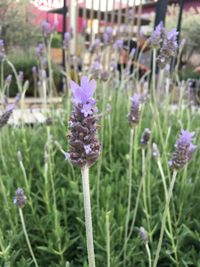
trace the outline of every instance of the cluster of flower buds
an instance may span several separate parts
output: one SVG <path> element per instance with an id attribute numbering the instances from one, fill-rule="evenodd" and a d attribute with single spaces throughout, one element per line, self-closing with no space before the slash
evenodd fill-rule
<path id="1" fill-rule="evenodd" d="M 16 196 L 14 197 L 14 201 L 13 201 L 15 205 L 19 208 L 23 208 L 26 204 L 27 200 L 27 198 L 24 193 L 24 190 L 22 188 L 18 188 L 16 191 Z"/>
<path id="2" fill-rule="evenodd" d="M 137 94 L 136 94 L 132 97 L 131 98 L 131 105 L 130 112 L 128 116 L 128 121 L 130 125 L 131 126 L 132 126 L 139 123 L 140 115 L 140 110 L 141 100 L 139 95 Z"/>
<path id="3" fill-rule="evenodd" d="M 6 125 L 14 109 L 14 104 L 11 105 L 7 108 L 6 109 L 0 116 L 0 128 L 1 128 Z"/>
<path id="4" fill-rule="evenodd" d="M 69 141 L 70 148 L 69 152 L 69 156 L 71 161 L 73 165 L 81 167 L 85 166 L 89 166 L 93 165 L 98 158 L 100 154 L 100 145 L 98 141 L 96 136 L 97 124 L 96 125 L 97 119 L 95 115 L 97 109 L 95 106 L 96 102 L 93 97 L 96 86 L 95 80 L 90 80 L 85 75 L 81 79 L 81 83 L 79 87 L 79 85 L 72 81 L 71 82 L 71 87 L 73 94 L 73 98 L 74 110 L 71 115 L 69 125 L 70 130 Z"/>
<path id="5" fill-rule="evenodd" d="M 0 61 L 5 57 L 5 53 L 4 42 L 1 38 L 0 40 Z"/>
<path id="6" fill-rule="evenodd" d="M 172 158 L 169 163 L 172 169 L 178 170 L 181 169 L 191 160 L 194 153 L 196 149 L 196 147 L 193 143 L 192 144 L 194 135 L 193 131 L 192 133 L 186 130 L 181 130 L 181 133 L 178 140 L 176 142 L 175 146 L 175 150 L 173 154 L 172 153 Z"/>
<path id="7" fill-rule="evenodd" d="M 42 32 L 44 37 L 46 38 L 48 37 L 57 29 L 58 25 L 58 21 L 55 21 L 54 25 L 51 27 L 51 24 L 47 21 L 43 21 L 42 24 Z"/>
<path id="8" fill-rule="evenodd" d="M 149 39 L 150 44 L 152 48 L 160 49 L 159 50 L 159 54 L 157 58 L 157 61 L 159 65 L 161 68 L 165 68 L 167 64 L 169 64 L 171 60 L 171 58 L 175 56 L 176 55 L 177 47 L 178 49 L 177 38 L 178 33 L 175 28 L 174 30 L 168 32 L 164 27 L 162 21 L 156 28 L 154 32 L 152 33 L 150 38 Z"/>
<path id="9" fill-rule="evenodd" d="M 5 82 L 5 86 L 9 87 L 12 81 L 12 75 L 10 74 L 6 77 Z"/>
<path id="10" fill-rule="evenodd" d="M 141 238 L 146 245 L 148 242 L 148 235 L 145 229 L 143 228 L 145 227 L 140 227 L 139 229 L 139 233 Z"/>
<path id="11" fill-rule="evenodd" d="M 140 142 L 142 147 L 146 147 L 148 144 L 150 140 L 151 134 L 151 130 L 149 128 L 145 128 L 142 135 Z"/>

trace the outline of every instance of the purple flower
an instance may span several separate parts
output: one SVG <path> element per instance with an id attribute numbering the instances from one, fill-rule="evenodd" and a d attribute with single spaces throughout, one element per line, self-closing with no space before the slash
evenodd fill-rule
<path id="1" fill-rule="evenodd" d="M 4 58 L 5 56 L 5 51 L 4 44 L 4 40 L 0 39 L 0 60 Z"/>
<path id="2" fill-rule="evenodd" d="M 145 229 L 143 228 L 145 227 L 140 227 L 139 229 L 139 233 L 141 238 L 146 245 L 148 242 L 148 235 Z"/>
<path id="3" fill-rule="evenodd" d="M 178 140 L 176 142 L 175 146 L 175 150 L 173 154 L 172 153 L 172 158 L 169 163 L 172 169 L 176 169 L 177 170 L 181 169 L 191 160 L 194 153 L 196 149 L 196 146 L 192 143 L 193 141 L 194 135 L 193 131 L 192 133 L 186 130 L 181 130 L 181 133 Z"/>
<path id="4" fill-rule="evenodd" d="M 49 36 L 52 32 L 51 26 L 49 22 L 45 21 L 42 23 L 42 32 L 45 37 Z"/>
<path id="5" fill-rule="evenodd" d="M 40 79 L 42 80 L 46 80 L 47 76 L 46 71 L 47 70 L 41 69 L 39 73 L 40 73 Z"/>
<path id="6" fill-rule="evenodd" d="M 119 39 L 114 43 L 113 48 L 118 50 L 119 52 L 123 47 L 123 40 L 121 39 Z"/>
<path id="7" fill-rule="evenodd" d="M 69 160 L 70 158 L 70 154 L 68 152 L 64 152 L 65 160 Z"/>
<path id="8" fill-rule="evenodd" d="M 20 188 L 19 187 L 16 191 L 16 195 L 13 202 L 14 202 L 15 205 L 19 208 L 23 208 L 25 205 L 27 201 L 27 199 L 25 195 L 24 194 L 24 190 Z"/>
<path id="9" fill-rule="evenodd" d="M 177 38 L 178 33 L 175 28 L 172 31 L 168 32 L 167 31 L 165 36 L 164 34 L 162 46 L 160 50 L 160 53 L 157 59 L 158 63 L 161 68 L 165 68 L 166 65 L 170 63 L 172 57 L 176 55 L 176 52 L 178 47 Z"/>
<path id="10" fill-rule="evenodd" d="M 44 55 L 44 51 L 45 47 L 43 43 L 42 43 L 38 44 L 38 45 L 36 49 L 37 54 L 40 58 L 41 57 Z"/>
<path id="11" fill-rule="evenodd" d="M 12 79 L 12 75 L 10 74 L 6 77 L 5 82 L 6 86 L 10 86 Z"/>
<path id="12" fill-rule="evenodd" d="M 79 85 L 72 81 L 71 82 L 71 87 L 73 94 L 74 110 L 71 115 L 69 124 L 70 130 L 69 141 L 70 149 L 69 153 L 72 164 L 76 166 L 82 167 L 86 165 L 90 166 L 95 163 L 99 156 L 100 152 L 100 145 L 96 137 L 96 132 L 97 128 L 96 123 L 97 119 L 94 115 L 96 109 L 94 106 L 96 102 L 93 97 L 96 85 L 95 81 L 93 80 L 90 81 L 85 75 L 81 79 L 81 84 Z"/>
<path id="13" fill-rule="evenodd" d="M 33 75 L 36 75 L 37 71 L 37 69 L 35 65 L 34 67 L 33 65 L 32 70 Z"/>
<path id="14" fill-rule="evenodd" d="M 14 109 L 15 105 L 16 104 L 10 104 L 6 109 L 0 116 L 0 128 L 4 127 L 7 123 Z"/>
<path id="15" fill-rule="evenodd" d="M 103 34 L 103 41 L 106 46 L 111 40 L 112 38 L 112 31 L 113 33 L 112 27 L 108 26 L 105 30 Z"/>
<path id="16" fill-rule="evenodd" d="M 151 130 L 149 128 L 145 128 L 142 135 L 140 142 L 143 147 L 146 147 L 148 145 L 151 135 Z"/>
<path id="17" fill-rule="evenodd" d="M 162 31 L 164 27 L 163 26 L 163 22 L 160 22 L 159 24 L 152 33 L 149 39 L 149 41 L 151 45 L 152 48 L 158 48 L 160 46 L 161 38 Z"/>
<path id="18" fill-rule="evenodd" d="M 70 37 L 70 33 L 69 32 L 65 32 L 64 37 L 64 39 L 63 44 L 65 49 L 67 49 L 69 47 Z"/>
<path id="19" fill-rule="evenodd" d="M 139 123 L 140 111 L 141 98 L 140 95 L 136 94 L 131 98 L 131 107 L 130 112 L 128 116 L 128 120 L 130 125 L 132 126 L 133 124 L 137 124 Z"/>
<path id="20" fill-rule="evenodd" d="M 80 86 L 73 81 L 70 82 L 71 87 L 73 94 L 73 101 L 76 106 L 80 104 L 81 106 L 81 111 L 84 115 L 86 117 L 96 111 L 95 110 L 94 108 L 93 108 L 96 102 L 93 97 L 94 92 L 96 87 L 96 83 L 95 80 L 91 80 L 91 82 L 87 76 L 83 76 L 81 79 L 81 82 Z"/>
<path id="21" fill-rule="evenodd" d="M 99 48 L 101 41 L 100 43 L 100 39 L 96 38 L 94 42 L 91 46 L 89 50 L 90 50 L 91 53 L 94 53 L 97 48 Z"/>

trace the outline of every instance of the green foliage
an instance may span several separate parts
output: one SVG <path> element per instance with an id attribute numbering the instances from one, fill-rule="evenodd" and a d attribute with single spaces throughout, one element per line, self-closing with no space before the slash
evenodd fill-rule
<path id="1" fill-rule="evenodd" d="M 0 2 L 0 26 L 1 30 L 0 33 L 1 39 L 5 40 L 6 46 L 10 47 L 13 45 L 20 46 L 24 49 L 28 49 L 30 45 L 32 46 L 36 44 L 36 40 L 35 36 L 37 35 L 38 29 L 34 26 L 33 21 L 34 17 L 30 10 L 30 1 L 26 0 L 20 1 L 19 2 L 11 0 L 5 0 Z"/>
<path id="2" fill-rule="evenodd" d="M 194 71 L 194 69 L 188 68 L 184 69 L 179 71 L 180 78 L 181 80 L 194 79 L 200 79 L 200 74 Z"/>
<path id="3" fill-rule="evenodd" d="M 57 33 L 54 33 L 52 40 L 51 47 L 54 48 L 62 48 L 62 38 L 61 34 Z"/>
<path id="4" fill-rule="evenodd" d="M 23 54 L 16 57 L 11 57 L 10 60 L 13 64 L 14 65 L 17 72 L 18 73 L 20 72 L 18 71 L 23 71 L 24 75 L 24 81 L 28 80 L 29 82 L 29 87 L 26 93 L 26 96 L 33 96 L 34 94 L 34 82 L 32 72 L 32 67 L 39 65 L 36 59 L 37 58 L 30 55 L 24 56 L 24 54 Z M 11 73 L 13 77 L 11 85 L 9 91 L 11 97 L 15 96 L 18 91 L 18 89 L 14 75 L 11 68 L 10 67 L 6 62 L 4 65 L 4 78 L 6 78 Z M 61 79 L 60 68 L 57 64 L 53 64 L 53 75 L 55 86 L 58 90 Z"/>
<path id="5" fill-rule="evenodd" d="M 66 110 L 61 115 L 53 116 L 53 126 L 38 125 L 15 128 L 6 127 L 1 130 L 0 139 L 0 179 L 1 191 L 0 200 L 2 204 L 0 215 L 1 232 L 0 237 L 0 265 L 13 267 L 20 266 L 33 267 L 20 223 L 18 211 L 12 202 L 16 187 L 23 187 L 29 202 L 23 210 L 28 232 L 34 252 L 40 266 L 64 267 L 66 261 L 70 263 L 69 267 L 87 267 L 87 260 L 81 179 L 80 170 L 71 166 L 56 148 L 52 142 L 47 150 L 47 138 L 49 134 L 62 145 L 63 149 L 67 151 L 66 133 L 67 129 Z M 111 104 L 112 111 L 104 116 L 99 124 L 104 125 L 100 131 L 100 137 L 103 144 L 102 158 L 90 169 L 90 183 L 96 258 L 97 267 L 107 266 L 106 233 L 106 215 L 109 210 L 111 258 L 111 267 L 123 267 L 123 257 L 119 256 L 124 244 L 124 228 L 127 209 L 129 150 L 129 139 L 130 129 L 126 118 L 129 108 L 129 93 L 112 84 L 106 87 L 101 84 L 96 93 L 100 112 L 107 101 Z M 200 172 L 198 165 L 200 158 L 199 148 L 192 162 L 182 171 L 178 175 L 172 202 L 170 206 L 173 230 L 178 257 L 178 266 L 186 266 L 195 267 L 199 266 L 200 222 L 199 202 Z M 166 105 L 162 105 L 158 108 L 162 126 L 161 130 L 164 137 L 165 147 L 163 147 L 153 113 L 149 101 L 142 110 L 141 121 L 135 132 L 133 158 L 133 193 L 131 203 L 131 219 L 132 219 L 138 187 L 142 174 L 142 165 L 141 148 L 139 144 L 143 129 L 149 127 L 152 131 L 152 141 L 157 143 L 161 153 L 161 158 L 167 185 L 169 185 L 171 174 L 168 168 L 168 161 L 173 150 L 176 137 L 181 127 L 196 132 L 196 145 L 200 142 L 199 114 L 186 110 L 181 109 L 176 112 L 168 111 Z M 150 194 L 147 199 L 152 240 L 150 246 L 153 257 L 157 246 L 164 203 L 164 191 L 158 167 L 151 155 L 151 147 L 149 146 L 146 153 L 146 177 Z M 140 226 L 148 229 L 143 200 L 141 196 L 138 213 L 134 230 L 128 243 L 126 267 L 141 266 L 148 267 L 148 261 L 144 245 L 139 237 L 138 230 Z M 165 234 L 158 267 L 174 267 L 174 257 L 169 236 Z M 28 188 L 25 182 L 24 177 L 16 156 L 17 151 L 21 151 L 28 181 Z M 50 151 L 50 158 L 45 160 L 44 155 L 45 151 Z M 169 131 L 169 139 L 165 139 Z"/>

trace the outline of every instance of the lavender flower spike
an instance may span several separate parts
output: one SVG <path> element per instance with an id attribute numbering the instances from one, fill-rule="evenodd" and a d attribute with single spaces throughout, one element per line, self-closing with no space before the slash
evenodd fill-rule
<path id="1" fill-rule="evenodd" d="M 140 142 L 143 147 L 146 147 L 148 144 L 150 140 L 151 134 L 151 130 L 149 128 L 145 128 L 142 135 Z"/>
<path id="2" fill-rule="evenodd" d="M 162 47 L 160 51 L 160 55 L 158 57 L 157 61 L 161 68 L 163 68 L 169 63 L 170 63 L 171 58 L 176 55 L 177 47 L 178 49 L 177 39 L 178 31 L 177 33 L 176 29 L 171 30 L 173 31 L 167 33 L 163 41 L 163 43 Z"/>
<path id="3" fill-rule="evenodd" d="M 96 110 L 95 105 L 96 101 L 94 100 L 93 95 L 95 90 L 96 84 L 94 80 L 90 80 L 85 75 L 81 79 L 81 84 L 79 85 L 72 81 L 70 82 L 73 95 L 74 110 L 71 114 L 69 128 L 70 126 L 71 133 L 69 136 L 70 151 L 69 151 L 71 163 L 77 166 L 81 167 L 86 166 L 90 166 L 94 164 L 100 154 L 100 145 L 96 137 L 96 133 L 97 127 L 96 123 L 97 119 L 95 116 Z"/>
<path id="4" fill-rule="evenodd" d="M 128 116 L 128 120 L 130 125 L 133 126 L 134 124 L 138 124 L 139 123 L 140 111 L 140 106 L 141 100 L 139 95 L 135 94 L 131 99 L 131 107 L 130 112 Z"/>
<path id="5" fill-rule="evenodd" d="M 27 199 L 25 195 L 24 194 L 24 190 L 20 188 L 19 187 L 16 191 L 16 195 L 14 199 L 14 204 L 19 208 L 23 208 L 25 205 L 27 201 Z"/>
<path id="6" fill-rule="evenodd" d="M 176 142 L 175 146 L 175 150 L 172 156 L 172 158 L 170 162 L 169 163 L 172 169 L 176 169 L 177 170 L 181 169 L 191 160 L 194 153 L 196 149 L 196 146 L 192 143 L 193 141 L 194 133 L 192 133 L 186 130 L 181 130 L 181 133 L 178 140 Z"/>
<path id="7" fill-rule="evenodd" d="M 0 115 L 0 128 L 1 128 L 6 125 L 13 111 L 15 106 L 14 104 L 10 104 L 7 108 L 3 113 L 4 114 Z"/>
<path id="8" fill-rule="evenodd" d="M 160 22 L 158 26 L 155 29 L 155 31 L 153 31 L 149 39 L 149 41 L 151 45 L 152 48 L 158 48 L 160 45 L 161 40 L 161 36 L 163 28 L 163 22 Z"/>

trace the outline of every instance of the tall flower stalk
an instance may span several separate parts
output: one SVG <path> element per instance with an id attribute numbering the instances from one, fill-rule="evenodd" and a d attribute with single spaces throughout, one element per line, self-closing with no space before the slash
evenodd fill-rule
<path id="1" fill-rule="evenodd" d="M 128 116 L 128 120 L 130 127 L 130 141 L 129 160 L 128 180 L 128 201 L 126 217 L 125 228 L 124 250 L 124 262 L 123 260 L 124 267 L 126 266 L 126 254 L 128 238 L 128 226 L 130 218 L 131 203 L 132 193 L 132 168 L 133 148 L 133 144 L 134 130 L 134 126 L 135 126 L 139 123 L 140 113 L 140 96 L 135 94 L 131 99 L 131 105 L 130 112 Z"/>
<path id="2" fill-rule="evenodd" d="M 155 259 L 152 267 L 156 267 L 157 265 L 161 249 L 164 233 L 166 224 L 166 220 L 167 216 L 169 213 L 169 207 L 170 203 L 173 193 L 174 186 L 176 181 L 177 173 L 178 171 L 187 165 L 187 163 L 191 160 L 194 153 L 196 149 L 196 146 L 192 143 L 193 141 L 194 133 L 190 133 L 190 132 L 186 130 L 182 130 L 179 138 L 176 142 L 175 146 L 175 150 L 173 154 L 172 153 L 172 158 L 170 162 L 170 165 L 173 171 L 172 179 L 171 180 L 168 193 L 167 194 L 167 200 L 165 204 L 164 212 L 162 218 L 161 227 L 158 245 L 157 247 Z"/>
<path id="3" fill-rule="evenodd" d="M 81 168 L 84 203 L 85 221 L 86 233 L 87 247 L 89 267 L 95 267 L 95 259 L 93 239 L 92 217 L 91 212 L 90 192 L 89 181 L 89 168 L 95 163 L 98 158 L 100 154 L 100 145 L 96 137 L 97 124 L 96 126 L 97 118 L 95 115 L 97 109 L 95 106 L 96 102 L 93 97 L 94 91 L 95 93 L 96 84 L 94 80 L 90 80 L 84 75 L 81 79 L 81 84 L 79 85 L 72 81 L 70 83 L 73 94 L 73 98 L 74 110 L 71 115 L 69 125 L 71 132 L 69 136 L 69 143 L 70 147 L 69 154 L 69 158 L 72 164 Z"/>
<path id="4" fill-rule="evenodd" d="M 26 205 L 27 199 L 25 195 L 24 194 L 24 190 L 20 188 L 19 187 L 16 191 L 16 195 L 14 199 L 14 204 L 18 207 L 19 211 L 20 218 L 23 230 L 28 247 L 34 263 L 36 267 L 38 267 L 38 264 L 32 249 L 30 241 L 28 235 L 25 223 L 22 208 Z"/>

